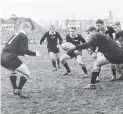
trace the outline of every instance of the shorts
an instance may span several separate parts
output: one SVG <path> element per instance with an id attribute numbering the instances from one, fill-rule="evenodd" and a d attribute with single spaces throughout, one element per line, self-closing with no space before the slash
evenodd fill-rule
<path id="1" fill-rule="evenodd" d="M 48 52 L 59 53 L 59 48 L 55 47 L 47 47 L 48 51 Z"/>
<path id="2" fill-rule="evenodd" d="M 107 59 L 108 60 L 113 64 L 122 64 L 123 62 L 123 55 L 121 56 L 114 56 L 110 54 L 111 55 L 106 54 L 104 55 Z"/>
<path id="3" fill-rule="evenodd" d="M 9 52 L 2 52 L 1 55 L 1 65 L 5 68 L 11 70 L 15 70 L 23 63 L 18 57 L 18 56 Z"/>
<path id="4" fill-rule="evenodd" d="M 75 51 L 69 52 L 65 54 L 69 55 L 72 59 L 73 58 L 75 57 L 76 59 L 77 55 L 82 55 L 82 52 L 79 50 L 78 49 L 76 54 Z"/>

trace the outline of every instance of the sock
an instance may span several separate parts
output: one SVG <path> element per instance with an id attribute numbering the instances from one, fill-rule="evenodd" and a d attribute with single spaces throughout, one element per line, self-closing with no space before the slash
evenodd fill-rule
<path id="1" fill-rule="evenodd" d="M 96 83 L 96 79 L 99 74 L 99 72 L 92 72 L 91 83 L 91 84 L 95 84 Z"/>
<path id="2" fill-rule="evenodd" d="M 101 67 L 99 67 L 99 71 L 98 76 L 98 78 L 101 70 Z"/>
<path id="3" fill-rule="evenodd" d="M 116 70 L 115 66 L 111 66 L 112 74 L 115 78 L 116 76 Z"/>
<path id="4" fill-rule="evenodd" d="M 56 69 L 56 61 L 54 60 L 52 60 L 52 64 Z"/>
<path id="5" fill-rule="evenodd" d="M 18 88 L 19 89 L 21 90 L 26 82 L 27 80 L 23 75 L 22 77 L 21 75 L 20 80 Z"/>
<path id="6" fill-rule="evenodd" d="M 82 65 L 82 69 L 86 75 L 87 73 L 88 75 L 87 70 L 85 65 Z"/>
<path id="7" fill-rule="evenodd" d="M 17 76 L 10 76 L 10 79 L 13 89 L 17 89 L 17 85 L 16 82 Z"/>
<path id="8" fill-rule="evenodd" d="M 67 71 L 70 71 L 70 69 L 67 63 L 66 62 L 63 64 Z"/>
<path id="9" fill-rule="evenodd" d="M 57 59 L 57 63 L 59 67 L 60 66 L 60 62 L 58 57 Z"/>

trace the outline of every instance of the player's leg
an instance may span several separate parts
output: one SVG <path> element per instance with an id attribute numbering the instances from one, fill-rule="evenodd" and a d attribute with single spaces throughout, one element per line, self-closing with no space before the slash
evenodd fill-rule
<path id="1" fill-rule="evenodd" d="M 85 75 L 84 74 L 83 78 L 88 78 L 88 74 L 87 69 L 82 60 L 82 55 L 77 55 L 77 61 L 78 63 L 81 67 Z"/>
<path id="2" fill-rule="evenodd" d="M 59 53 L 56 53 L 56 59 L 58 66 L 59 70 L 60 68 L 60 62 Z"/>
<path id="3" fill-rule="evenodd" d="M 95 85 L 97 76 L 99 76 L 99 68 L 103 65 L 107 64 L 110 62 L 103 56 L 102 56 L 94 62 L 93 69 L 91 77 L 91 84 L 89 86 L 83 87 L 86 88 L 90 89 L 94 89 L 97 87 Z"/>
<path id="4" fill-rule="evenodd" d="M 66 75 L 71 72 L 71 71 L 66 61 L 67 60 L 72 58 L 67 54 L 64 54 L 60 57 L 60 61 L 63 66 L 64 66 L 67 71 L 64 75 Z"/>
<path id="5" fill-rule="evenodd" d="M 116 69 L 115 64 L 111 64 L 112 75 L 112 79 L 109 81 L 115 81 L 116 79 Z"/>
<path id="6" fill-rule="evenodd" d="M 13 94 L 16 95 L 17 93 L 17 82 L 16 84 L 17 78 L 17 73 L 14 71 L 13 70 L 10 76 L 11 86 L 12 84 L 13 90 Z"/>
<path id="7" fill-rule="evenodd" d="M 104 56 L 103 53 L 99 52 L 97 52 L 97 56 L 96 60 L 97 60 L 103 56 Z M 99 75 L 98 75 L 96 81 L 96 83 L 99 83 L 100 82 L 100 78 Z M 98 74 L 100 74 L 101 68 L 101 66 L 99 66 L 99 73 Z"/>
<path id="8" fill-rule="evenodd" d="M 116 80 L 123 80 L 123 64 L 117 64 L 116 67 L 117 71 L 121 76 Z"/>
<path id="9" fill-rule="evenodd" d="M 54 52 L 49 52 L 49 55 L 51 59 L 52 64 L 54 68 L 53 71 L 57 71 L 56 62 L 56 56 Z"/>
<path id="10" fill-rule="evenodd" d="M 27 66 L 23 63 L 16 69 L 14 69 L 22 74 L 21 78 L 20 76 L 19 86 L 18 84 L 18 91 L 19 89 L 18 94 L 20 97 L 24 97 L 22 90 L 28 79 L 30 75 L 30 72 Z"/>
<path id="11" fill-rule="evenodd" d="M 16 85 L 16 79 L 17 77 L 15 71 L 17 71 L 21 73 L 22 73 L 22 74 L 27 76 L 28 75 L 29 77 L 29 71 L 26 65 L 16 56 L 10 53 L 6 52 L 4 52 L 3 54 L 2 52 L 1 59 L 1 65 L 7 69 L 11 70 L 13 72 L 10 77 L 10 79 L 13 89 L 14 94 L 17 94 L 21 96 L 22 95 L 18 93 L 20 92 L 18 88 L 22 87 L 21 88 L 22 90 L 22 88 L 26 82 L 28 80 L 26 79 L 27 77 L 25 79 L 23 75 L 20 79 L 20 81 L 19 86 Z"/>

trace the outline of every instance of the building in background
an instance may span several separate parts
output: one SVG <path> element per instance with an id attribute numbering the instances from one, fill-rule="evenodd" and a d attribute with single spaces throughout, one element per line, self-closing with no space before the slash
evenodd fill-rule
<path id="1" fill-rule="evenodd" d="M 1 29 L 3 30 L 14 31 L 14 24 L 1 24 Z"/>

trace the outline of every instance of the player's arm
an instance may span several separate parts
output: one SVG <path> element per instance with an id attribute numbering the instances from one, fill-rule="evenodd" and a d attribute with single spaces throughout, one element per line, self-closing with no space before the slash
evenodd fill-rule
<path id="1" fill-rule="evenodd" d="M 66 42 L 72 43 L 71 40 L 71 39 L 68 34 L 66 37 Z"/>
<path id="2" fill-rule="evenodd" d="M 113 35 L 113 36 L 114 41 L 116 37 L 116 33 L 111 34 Z"/>
<path id="3" fill-rule="evenodd" d="M 41 45 L 44 41 L 47 36 L 47 33 L 45 33 L 41 39 L 39 45 Z"/>
<path id="4" fill-rule="evenodd" d="M 91 41 L 89 41 L 83 44 L 78 45 L 77 44 L 76 49 L 82 50 L 80 49 L 86 49 L 90 47 L 91 45 Z"/>
<path id="5" fill-rule="evenodd" d="M 61 45 L 63 41 L 63 38 L 62 40 L 61 36 L 57 31 L 57 36 L 59 39 L 59 44 Z"/>
<path id="6" fill-rule="evenodd" d="M 112 35 L 114 40 L 116 39 L 116 35 L 115 31 L 113 27 L 111 27 L 112 31 Z"/>
<path id="7" fill-rule="evenodd" d="M 74 48 L 75 49 L 70 49 L 69 51 L 76 50 L 76 49 L 79 50 L 86 49 L 92 46 L 93 45 L 97 46 L 96 45 L 95 37 L 92 37 L 91 40 L 90 40 L 87 42 L 83 44 L 76 45 Z"/>
<path id="8" fill-rule="evenodd" d="M 87 41 L 81 36 L 83 35 L 79 35 L 80 39 L 81 42 L 84 43 Z"/>
<path id="9" fill-rule="evenodd" d="M 21 35 L 20 46 L 20 47 L 16 54 L 24 56 L 25 55 L 36 56 L 40 56 L 40 53 L 38 51 L 34 52 L 28 49 L 28 39 L 24 34 L 22 37 Z"/>

